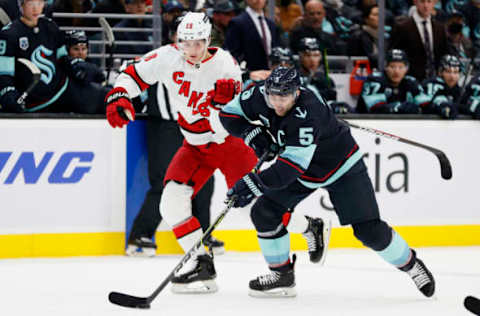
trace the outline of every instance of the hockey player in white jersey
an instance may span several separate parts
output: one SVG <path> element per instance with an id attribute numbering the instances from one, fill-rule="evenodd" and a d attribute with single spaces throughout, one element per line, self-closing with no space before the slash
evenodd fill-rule
<path id="1" fill-rule="evenodd" d="M 206 14 L 188 12 L 177 28 L 177 40 L 175 44 L 163 46 L 146 54 L 140 62 L 130 65 L 117 79 L 113 88 L 106 97 L 107 119 L 111 125 L 121 127 L 129 122 L 129 118 L 134 119 L 136 114 L 130 100 L 160 80 L 168 89 L 171 104 L 178 110 L 178 124 L 185 138 L 184 142 L 171 161 L 164 180 L 164 189 L 160 204 L 160 211 L 164 219 L 171 227 L 181 247 L 187 252 L 201 238 L 202 232 L 198 219 L 192 215 L 191 200 L 217 168 L 224 174 L 229 189 L 245 174 L 252 170 L 257 160 L 255 152 L 240 139 L 229 135 L 219 121 L 218 114 L 219 108 L 229 102 L 240 90 L 241 70 L 231 55 L 220 48 L 209 48 L 211 25 Z M 172 291 L 181 293 L 214 292 L 218 289 L 215 282 L 216 274 L 212 258 L 203 247 L 192 257 L 191 264 L 172 279 Z"/>

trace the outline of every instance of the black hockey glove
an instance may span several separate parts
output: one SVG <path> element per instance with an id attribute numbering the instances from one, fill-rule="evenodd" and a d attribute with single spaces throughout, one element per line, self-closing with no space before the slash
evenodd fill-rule
<path id="1" fill-rule="evenodd" d="M 231 198 L 235 197 L 235 201 L 233 207 L 238 208 L 244 207 L 251 203 L 254 198 L 262 195 L 265 187 L 258 175 L 252 172 L 246 175 L 241 179 L 235 183 L 235 184 L 227 193 L 227 197 Z"/>
<path id="2" fill-rule="evenodd" d="M 262 127 L 258 126 L 249 128 L 242 134 L 242 138 L 246 145 L 250 146 L 255 152 L 256 155 L 259 159 L 267 150 L 269 153 L 265 161 L 270 161 L 274 159 L 279 152 L 279 147 L 273 140 L 269 133 Z"/>
<path id="3" fill-rule="evenodd" d="M 69 77 L 73 79 L 82 84 L 86 84 L 93 81 L 98 82 L 99 71 L 96 66 L 90 63 L 86 62 L 80 58 L 73 59 L 69 58 L 67 61 L 68 65 L 67 65 Z"/>
<path id="4" fill-rule="evenodd" d="M 451 103 L 443 102 L 445 103 L 441 103 L 438 107 L 438 111 L 442 118 L 449 119 L 454 119 L 456 118 L 458 114 L 458 110 L 456 105 Z"/>
<path id="5" fill-rule="evenodd" d="M 5 93 L 0 97 L 0 111 L 4 112 L 15 113 L 20 113 L 25 112 L 25 106 L 26 108 L 25 100 L 24 100 L 19 103 L 18 104 L 18 100 L 21 95 L 16 89 L 15 87 L 11 86 L 7 87 L 6 87 L 1 91 Z"/>
<path id="6" fill-rule="evenodd" d="M 354 111 L 352 107 L 348 104 L 344 102 L 331 102 L 330 105 L 335 114 L 342 114 L 353 113 Z"/>
<path id="7" fill-rule="evenodd" d="M 389 110 L 390 113 L 399 114 L 418 114 L 420 111 L 420 107 L 414 103 L 410 102 L 393 102 L 395 103 L 388 104 Z"/>

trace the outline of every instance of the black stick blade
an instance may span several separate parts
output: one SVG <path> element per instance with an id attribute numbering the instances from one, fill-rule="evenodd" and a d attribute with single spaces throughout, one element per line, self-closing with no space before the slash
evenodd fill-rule
<path id="1" fill-rule="evenodd" d="M 111 303 L 121 306 L 126 307 L 134 308 L 149 309 L 150 307 L 150 303 L 148 299 L 149 298 L 142 297 L 138 297 L 125 294 L 117 292 L 110 292 L 108 298 Z"/>
<path id="2" fill-rule="evenodd" d="M 476 315 L 480 315 L 480 300 L 472 296 L 467 296 L 464 301 L 464 305 L 466 309 Z"/>
<path id="3" fill-rule="evenodd" d="M 448 180 L 452 178 L 452 168 L 449 160 L 446 155 L 442 152 L 438 152 L 440 153 L 437 153 L 437 159 L 438 157 L 440 163 L 441 173 L 442 178 Z"/>

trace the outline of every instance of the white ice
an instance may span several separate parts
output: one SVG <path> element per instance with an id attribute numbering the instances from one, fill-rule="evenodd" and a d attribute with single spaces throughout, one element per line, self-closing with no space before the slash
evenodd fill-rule
<path id="1" fill-rule="evenodd" d="M 180 255 L 158 256 L 152 259 L 117 256 L 50 259 L 12 259 L 0 260 L 0 315 L 17 316 L 60 315 L 64 316 L 81 315 L 161 315 L 258 316 L 361 315 L 409 315 L 434 316 L 471 315 L 463 307 L 463 300 L 466 295 L 480 296 L 480 247 L 458 247 L 454 248 L 419 248 L 417 252 L 434 274 L 437 284 L 436 298 L 430 299 L 423 297 L 406 274 L 398 271 L 384 262 L 374 253 L 365 249 L 333 249 L 329 251 L 325 266 L 310 264 L 306 252 L 299 252 L 296 268 L 297 298 L 261 299 L 248 297 L 248 280 L 268 271 L 260 253 L 229 253 L 216 257 L 217 281 L 219 292 L 205 295 L 178 295 L 170 292 L 170 285 L 154 300 L 150 310 L 130 309 L 113 305 L 107 301 L 108 293 L 113 290 L 139 296 L 147 296 L 158 286 L 180 259 Z"/>

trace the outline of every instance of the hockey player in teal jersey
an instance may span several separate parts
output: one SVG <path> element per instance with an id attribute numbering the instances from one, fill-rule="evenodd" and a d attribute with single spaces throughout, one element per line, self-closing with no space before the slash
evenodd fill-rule
<path id="1" fill-rule="evenodd" d="M 358 100 L 357 107 L 357 112 L 362 113 L 382 113 L 405 114 L 415 114 L 420 113 L 422 107 L 428 104 L 429 101 L 420 84 L 415 78 L 407 75 L 409 63 L 406 53 L 402 50 L 396 49 L 392 49 L 386 53 L 386 65 L 384 73 L 375 73 L 369 76 L 363 85 L 361 94 Z"/>
<path id="2" fill-rule="evenodd" d="M 424 90 L 429 100 L 428 104 L 422 108 L 422 113 L 431 114 L 438 114 L 447 119 L 455 119 L 458 114 L 458 108 L 460 100 L 461 88 L 458 84 L 460 78 L 461 66 L 460 60 L 455 55 L 446 55 L 442 57 L 438 71 L 438 75 L 432 78 L 427 79 L 423 84 Z"/>
<path id="3" fill-rule="evenodd" d="M 64 35 L 51 19 L 42 17 L 42 12 L 45 5 L 45 0 L 20 0 L 22 16 L 4 27 L 0 32 L 0 111 L 7 112 L 65 112 L 88 113 L 105 113 L 104 100 L 108 90 L 100 86 L 92 86 L 88 80 L 86 65 L 83 61 L 67 56 Z M 16 65 L 17 58 L 25 58 L 35 64 L 42 72 L 39 82 L 23 103 L 18 101 L 21 94 L 29 85 L 31 74 Z"/>
<path id="4" fill-rule="evenodd" d="M 274 136 L 280 148 L 278 157 L 272 165 L 259 173 L 249 173 L 239 180 L 227 194 L 229 198 L 235 198 L 234 207 L 243 207 L 251 203 L 254 198 L 258 197 L 251 210 L 251 217 L 256 229 L 260 246 L 271 273 L 249 281 L 250 294 L 254 296 L 296 296 L 294 269 L 295 255 L 290 259 L 289 233 L 282 224 L 282 216 L 286 209 L 291 209 L 320 187 L 327 190 L 341 224 L 352 226 L 355 236 L 366 246 L 374 250 L 386 261 L 409 275 L 423 294 L 428 297 L 434 295 L 435 283 L 432 274 L 400 235 L 393 230 L 380 216 L 374 191 L 358 146 L 351 134 L 348 126 L 338 121 L 330 108 L 310 90 L 301 86 L 298 71 L 293 68 L 277 67 L 262 85 L 257 85 L 243 92 L 224 107 L 220 113 L 221 122 L 232 135 L 240 137 L 258 153 L 260 147 L 267 151 L 271 146 L 267 132 Z M 252 123 L 261 122 L 262 127 Z"/>
<path id="5" fill-rule="evenodd" d="M 462 101 L 460 105 L 460 112 L 467 115 L 471 115 L 475 119 L 480 119 L 480 75 L 471 79 L 465 90 L 464 96 L 462 97 Z"/>

